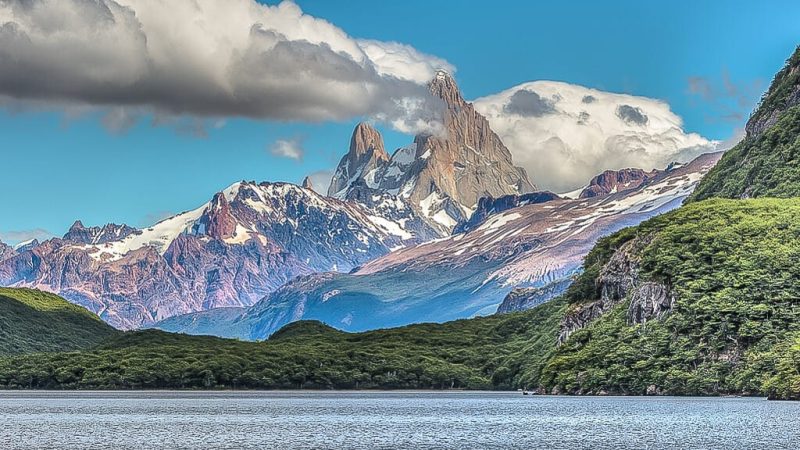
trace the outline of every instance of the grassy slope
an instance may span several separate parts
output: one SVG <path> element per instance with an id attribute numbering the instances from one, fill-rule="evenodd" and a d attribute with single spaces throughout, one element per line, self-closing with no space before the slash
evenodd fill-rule
<path id="1" fill-rule="evenodd" d="M 87 348 L 97 345 L 118 332 L 89 311 L 70 303 L 56 295 L 36 290 L 28 289 L 0 288 L 0 354 L 15 354 L 33 352 L 43 352 L 66 351 Z"/>
<path id="2" fill-rule="evenodd" d="M 209 337 L 178 335 L 152 330 L 124 334 L 93 350 L 79 352 L 0 358 L 0 386 L 43 388 L 203 388 L 226 387 L 250 388 L 510 388 L 538 378 L 538 372 L 554 342 L 559 320 L 563 313 L 563 302 L 556 301 L 528 312 L 438 324 L 421 324 L 398 328 L 353 334 L 339 332 L 317 322 L 300 322 L 289 325 L 267 342 L 244 342 Z"/>
<path id="3" fill-rule="evenodd" d="M 571 304 L 578 304 L 594 300 L 599 296 L 594 281 L 600 266 L 609 258 L 613 250 L 634 237 L 654 236 L 653 240 L 641 251 L 641 278 L 671 285 L 679 297 L 676 308 L 663 319 L 632 326 L 626 320 L 627 301 L 571 336 L 567 343 L 559 348 L 545 366 L 540 382 L 548 389 L 556 387 L 566 392 L 589 393 L 604 391 L 613 393 L 644 394 L 650 384 L 667 394 L 710 395 L 728 393 L 757 393 L 786 398 L 800 395 L 800 247 L 800 199 L 759 199 L 755 200 L 712 200 L 689 205 L 602 240 L 587 260 L 587 269 L 567 295 Z"/>

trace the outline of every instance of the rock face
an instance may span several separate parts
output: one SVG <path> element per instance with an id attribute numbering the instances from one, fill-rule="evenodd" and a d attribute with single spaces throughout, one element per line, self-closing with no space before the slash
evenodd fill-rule
<path id="1" fill-rule="evenodd" d="M 301 187 L 305 189 L 311 190 L 315 190 L 312 182 L 310 178 L 311 177 L 306 176 L 303 180 L 301 184 Z"/>
<path id="2" fill-rule="evenodd" d="M 348 271 L 392 250 L 439 236 L 404 203 L 388 196 L 371 198 L 369 206 L 328 198 L 291 184 L 242 182 L 230 186 L 200 208 L 172 217 L 145 229 L 111 224 L 101 227 L 86 227 L 77 221 L 61 239 L 53 239 L 23 251 L 11 253 L 0 262 L 0 285 L 34 287 L 54 292 L 93 311 L 118 328 L 135 328 L 175 315 L 221 307 L 239 307 L 251 304 L 296 276 L 321 271 Z"/>
<path id="3" fill-rule="evenodd" d="M 329 196 L 344 198 L 352 183 L 361 181 L 368 186 L 374 186 L 376 182 L 375 178 L 378 172 L 384 168 L 390 159 L 384 148 L 383 138 L 379 132 L 368 123 L 359 123 L 353 132 L 348 153 L 342 158 L 332 179 L 328 191 Z"/>
<path id="4" fill-rule="evenodd" d="M 621 170 L 608 170 L 594 177 L 589 184 L 580 194 L 579 198 L 589 198 L 607 195 L 611 193 L 620 192 L 637 188 L 650 179 L 654 178 L 658 175 L 659 171 L 646 172 L 641 169 L 623 169 Z"/>
<path id="5" fill-rule="evenodd" d="M 0 262 L 5 260 L 11 257 L 16 255 L 16 251 L 10 246 L 0 241 Z"/>
<path id="6" fill-rule="evenodd" d="M 349 152 L 340 163 L 328 192 L 337 198 L 346 198 L 353 186 L 363 185 L 395 195 L 407 201 L 435 226 L 448 232 L 459 222 L 467 219 L 481 198 L 533 192 L 534 188 L 523 169 L 514 166 L 510 152 L 491 129 L 486 119 L 474 110 L 472 105 L 464 100 L 453 78 L 445 72 L 439 72 L 429 86 L 431 93 L 444 101 L 443 123 L 444 129 L 441 135 L 427 134 L 416 136 L 412 145 L 399 149 L 389 158 L 384 149 L 380 134 L 367 124 L 360 124 L 354 132 Z"/>
<path id="7" fill-rule="evenodd" d="M 125 225 L 107 224 L 102 227 L 85 227 L 82 222 L 79 220 L 74 222 L 64 237 L 65 240 L 87 244 L 100 244 L 120 239 L 123 239 L 131 234 L 136 233 L 136 229 Z"/>
<path id="8" fill-rule="evenodd" d="M 674 307 L 676 299 L 673 291 L 667 286 L 650 281 L 640 279 L 640 263 L 643 249 L 652 242 L 651 236 L 641 236 L 627 242 L 617 249 L 609 260 L 601 269 L 595 283 L 600 289 L 600 298 L 585 304 L 574 306 L 562 320 L 558 340 L 559 345 L 565 342 L 572 333 L 587 326 L 591 322 L 626 300 L 630 300 L 627 316 L 628 325 L 643 324 L 650 320 L 660 319 Z"/>
<path id="9" fill-rule="evenodd" d="M 676 300 L 675 294 L 670 291 L 667 287 L 659 283 L 645 282 L 638 286 L 632 293 L 629 308 L 627 314 L 627 319 L 629 324 L 643 324 L 650 320 L 656 320 L 661 318 L 667 313 L 674 308 Z"/>
<path id="10" fill-rule="evenodd" d="M 287 323 L 301 319 L 318 320 L 340 329 L 354 331 L 405 325 L 417 322 L 439 322 L 495 313 L 513 287 L 539 288 L 531 298 L 506 303 L 504 310 L 510 310 L 514 304 L 524 309 L 526 302 L 545 301 L 556 295 L 571 277 L 579 271 L 584 257 L 599 238 L 677 207 L 718 159 L 720 154 L 703 155 L 691 163 L 668 171 L 637 189 L 586 199 L 557 199 L 542 203 L 529 203 L 489 215 L 480 223 L 466 232 L 399 250 L 369 261 L 349 273 L 314 274 L 293 280 L 270 294 L 235 318 L 212 317 L 213 311 L 203 312 L 200 328 L 195 314 L 170 318 L 156 326 L 169 331 L 212 334 L 247 339 L 264 339 Z M 617 270 L 605 273 L 609 303 L 635 282 L 627 281 L 625 268 L 632 266 L 621 261 Z M 601 306 L 599 310 L 577 317 L 575 326 L 581 326 L 607 307 Z M 614 287 L 610 284 L 615 277 L 619 279 Z"/>
<path id="11" fill-rule="evenodd" d="M 548 284 L 542 287 L 530 288 L 514 288 L 503 300 L 497 310 L 496 314 L 504 314 L 531 309 L 564 293 L 573 281 L 574 277 L 567 277 Z"/>
<path id="12" fill-rule="evenodd" d="M 488 217 L 510 209 L 531 204 L 543 203 L 561 199 L 558 195 L 547 191 L 541 191 L 518 195 L 509 195 L 497 198 L 485 197 L 480 199 L 475 210 L 468 220 L 460 223 L 453 230 L 454 234 L 465 232 L 475 228 Z"/>

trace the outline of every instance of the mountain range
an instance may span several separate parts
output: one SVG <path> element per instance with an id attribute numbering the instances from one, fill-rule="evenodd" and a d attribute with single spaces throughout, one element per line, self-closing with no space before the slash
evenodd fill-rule
<path id="1" fill-rule="evenodd" d="M 388 154 L 379 131 L 366 122 L 354 129 L 348 150 L 337 167 L 326 196 L 315 193 L 308 179 L 301 185 L 240 181 L 220 191 L 207 203 L 143 229 L 114 224 L 88 228 L 78 220 L 63 237 L 13 248 L 0 246 L 0 285 L 36 288 L 56 293 L 94 312 L 116 328 L 127 329 L 155 326 L 169 330 L 261 339 L 291 321 L 312 317 L 346 330 L 360 330 L 425 321 L 437 322 L 494 313 L 513 287 L 567 286 L 580 267 L 582 259 L 599 237 L 677 207 L 720 155 L 707 154 L 684 166 L 672 165 L 663 170 L 625 169 L 598 174 L 582 189 L 562 195 L 537 190 L 523 169 L 514 165 L 511 153 L 481 114 L 465 100 L 450 74 L 440 71 L 428 86 L 432 95 L 441 101 L 442 129 L 437 133 L 418 134 L 410 145 Z M 564 291 L 548 288 L 549 296 L 525 305 L 531 306 Z"/>

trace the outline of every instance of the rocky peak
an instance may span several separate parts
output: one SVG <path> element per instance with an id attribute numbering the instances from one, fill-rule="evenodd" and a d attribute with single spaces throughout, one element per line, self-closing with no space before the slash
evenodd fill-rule
<path id="1" fill-rule="evenodd" d="M 479 199 L 487 196 L 496 197 L 513 194 L 524 194 L 535 190 L 523 169 L 514 166 L 510 152 L 490 127 L 488 121 L 474 109 L 473 105 L 465 101 L 454 79 L 446 72 L 440 70 L 428 86 L 431 94 L 445 103 L 442 118 L 442 133 L 423 133 L 415 136 L 414 144 L 397 150 L 391 158 L 387 158 L 379 134 L 366 124 L 360 124 L 354 132 L 349 153 L 340 162 L 328 193 L 339 198 L 348 198 L 348 189 L 363 189 L 355 181 L 361 179 L 368 188 L 380 190 L 403 198 L 435 227 L 449 231 L 459 222 L 467 219 L 477 205 Z"/>
<path id="2" fill-rule="evenodd" d="M 312 182 L 311 181 L 310 177 L 306 176 L 303 180 L 301 186 L 305 189 L 314 190 L 314 187 Z"/>
<path id="3" fill-rule="evenodd" d="M 97 226 L 93 227 L 86 227 L 80 220 L 76 220 L 64 236 L 63 239 L 71 242 L 83 244 L 100 244 L 121 239 L 135 233 L 139 232 L 138 230 L 125 224 L 117 224 L 111 223 L 107 224 L 102 227 Z"/>
<path id="4" fill-rule="evenodd" d="M 225 239 L 233 237 L 236 231 L 237 221 L 232 215 L 230 206 L 223 192 L 218 192 L 212 199 L 208 207 L 198 221 L 198 232 L 202 231 L 207 235 L 216 239 Z"/>
<path id="5" fill-rule="evenodd" d="M 351 137 L 349 151 L 350 155 L 357 158 L 368 157 L 373 157 L 378 160 L 389 161 L 389 156 L 386 152 L 381 134 L 371 125 L 365 122 L 361 122 L 356 127 Z"/>
<path id="6" fill-rule="evenodd" d="M 659 174 L 659 171 L 646 172 L 641 169 L 630 169 L 612 170 L 608 170 L 594 177 L 586 188 L 581 193 L 579 198 L 589 198 L 602 196 L 637 188 L 646 182 Z"/>
<path id="7" fill-rule="evenodd" d="M 347 189 L 356 181 L 365 178 L 370 186 L 374 181 L 375 175 L 378 170 L 384 167 L 390 158 L 385 149 L 381 134 L 370 124 L 361 121 L 356 127 L 353 132 L 348 153 L 342 158 L 332 179 L 327 195 L 343 198 L 346 194 Z"/>
<path id="8" fill-rule="evenodd" d="M 443 100 L 448 107 L 451 108 L 462 107 L 467 103 L 464 99 L 456 82 L 450 74 L 443 70 L 438 70 L 435 77 L 428 85 L 430 92 L 435 96 Z"/>
<path id="9" fill-rule="evenodd" d="M 9 245 L 5 244 L 4 242 L 0 241 L 0 261 L 3 261 L 12 257 L 16 255 L 16 251 Z"/>

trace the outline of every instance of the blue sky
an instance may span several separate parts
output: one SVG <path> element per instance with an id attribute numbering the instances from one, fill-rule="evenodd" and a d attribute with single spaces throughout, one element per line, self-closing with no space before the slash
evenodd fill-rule
<path id="1" fill-rule="evenodd" d="M 456 77 L 467 99 L 495 93 L 529 80 L 557 80 L 605 90 L 662 99 L 685 121 L 685 128 L 712 139 L 727 139 L 736 132 L 773 76 L 800 41 L 800 2 L 638 2 L 553 2 L 549 6 L 532 2 L 407 1 L 400 2 L 301 0 L 296 3 L 308 14 L 327 20 L 355 38 L 400 42 L 448 61 L 457 68 Z M 0 159 L 3 169 L 0 178 L 0 238 L 12 243 L 41 230 L 60 235 L 76 218 L 91 226 L 111 222 L 143 226 L 171 214 L 196 207 L 236 180 L 299 182 L 308 173 L 332 169 L 347 147 L 351 130 L 359 118 L 312 123 L 226 118 L 222 126 L 209 128 L 203 137 L 168 126 L 153 126 L 147 117 L 123 132 L 109 132 L 96 113 L 74 117 L 48 106 L 43 111 L 20 107 L 0 112 Z M 279 138 L 299 141 L 305 152 L 301 161 L 273 156 L 268 149 Z M 408 143 L 412 137 L 383 128 L 389 149 Z"/>

